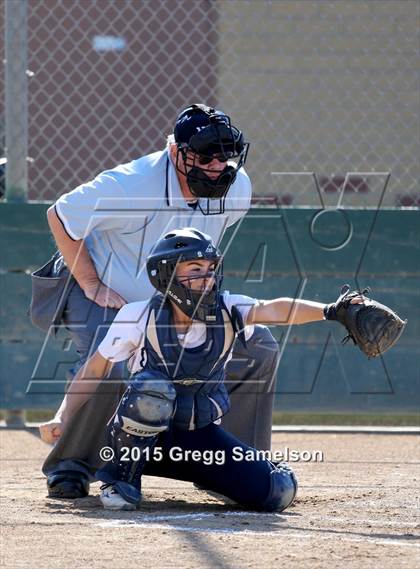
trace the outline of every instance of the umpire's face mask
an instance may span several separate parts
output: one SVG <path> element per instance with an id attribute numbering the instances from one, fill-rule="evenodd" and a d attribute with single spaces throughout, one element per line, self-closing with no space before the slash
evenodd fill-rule
<path id="1" fill-rule="evenodd" d="M 224 202 L 229 189 L 236 179 L 237 172 L 245 162 L 248 149 L 248 143 L 244 143 L 242 133 L 236 128 L 225 122 L 219 122 L 206 127 L 191 138 L 188 145 L 178 145 L 176 168 L 181 171 L 179 162 L 180 158 L 183 163 L 183 172 L 186 177 L 187 183 L 191 193 L 198 198 L 207 200 L 206 207 L 199 206 L 204 215 L 219 214 L 224 212 Z M 220 200 L 215 209 L 209 200 Z"/>
<path id="2" fill-rule="evenodd" d="M 187 170 L 186 176 L 188 185 L 192 194 L 198 198 L 215 199 L 224 198 L 233 182 L 236 180 L 237 168 L 236 164 L 227 164 L 228 158 L 222 155 L 212 156 L 206 156 L 189 152 L 190 159 L 187 158 L 186 166 Z"/>

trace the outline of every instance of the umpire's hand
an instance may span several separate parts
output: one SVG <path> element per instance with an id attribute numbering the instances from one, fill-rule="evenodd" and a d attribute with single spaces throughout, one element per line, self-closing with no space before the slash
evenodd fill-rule
<path id="1" fill-rule="evenodd" d="M 125 299 L 118 294 L 117 292 L 100 282 L 91 285 L 87 285 L 83 287 L 83 291 L 86 297 L 94 302 L 100 306 L 105 308 L 107 307 L 112 308 L 118 310 L 127 303 Z"/>
<path id="2" fill-rule="evenodd" d="M 39 428 L 41 439 L 45 442 L 51 444 L 55 443 L 61 436 L 64 428 L 63 422 L 59 419 L 53 418 L 53 419 L 40 425 Z"/>

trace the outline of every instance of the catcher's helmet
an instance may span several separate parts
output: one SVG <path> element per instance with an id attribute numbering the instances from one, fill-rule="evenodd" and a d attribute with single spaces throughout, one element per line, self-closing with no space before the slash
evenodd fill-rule
<path id="1" fill-rule="evenodd" d="M 187 183 L 192 194 L 197 197 L 207 199 L 207 208 L 200 207 L 203 214 L 224 213 L 224 201 L 230 187 L 236 179 L 237 171 L 245 164 L 249 145 L 244 139 L 242 132 L 231 124 L 230 117 L 220 111 L 202 104 L 194 104 L 182 111 L 177 118 L 174 130 L 174 137 L 178 148 L 176 162 L 176 169 L 186 175 Z M 211 170 L 204 167 L 215 158 L 227 164 L 217 178 L 213 179 L 207 175 Z M 210 209 L 209 200 L 219 199 L 219 208 L 214 211 Z M 193 154 L 193 158 L 188 156 L 188 150 Z M 179 167 L 182 160 L 183 170 Z"/>
<path id="2" fill-rule="evenodd" d="M 207 322 L 215 321 L 215 315 L 219 302 L 220 288 L 223 276 L 222 257 L 221 253 L 213 243 L 211 237 L 193 228 L 188 227 L 169 232 L 157 242 L 152 252 L 147 259 L 147 270 L 150 282 L 156 289 L 166 296 L 170 297 L 185 314 L 191 318 Z M 211 290 L 196 291 L 183 285 L 176 277 L 175 270 L 178 263 L 188 260 L 213 260 L 217 266 L 213 274 L 207 276 L 215 279 Z M 207 275 L 200 275 L 196 277 L 189 277 L 189 281 L 195 278 L 206 278 Z"/>

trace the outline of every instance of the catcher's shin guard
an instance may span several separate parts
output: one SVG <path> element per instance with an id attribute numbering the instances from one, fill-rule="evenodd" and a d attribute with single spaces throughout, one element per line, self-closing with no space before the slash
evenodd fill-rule
<path id="1" fill-rule="evenodd" d="M 262 505 L 261 509 L 265 511 L 282 511 L 291 505 L 296 495 L 298 486 L 296 477 L 292 469 L 285 463 L 271 463 L 272 469 L 270 476 L 270 490 L 266 499 Z"/>
<path id="2" fill-rule="evenodd" d="M 130 503 L 139 503 L 141 497 L 140 488 L 140 480 L 144 465 L 148 457 L 145 449 L 152 449 L 156 443 L 159 433 L 168 429 L 174 411 L 176 395 L 175 389 L 170 381 L 162 375 L 154 372 L 142 372 L 135 378 L 126 391 L 117 409 L 113 422 L 108 429 L 110 444 L 113 451 L 113 459 L 97 472 L 96 478 L 106 483 L 112 484 L 121 496 Z"/>

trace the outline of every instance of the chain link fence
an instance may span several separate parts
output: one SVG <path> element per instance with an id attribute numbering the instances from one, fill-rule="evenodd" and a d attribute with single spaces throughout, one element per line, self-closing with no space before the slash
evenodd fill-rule
<path id="1" fill-rule="evenodd" d="M 419 52 L 419 3 L 415 0 L 313 0 L 41 0 L 28 0 L 28 199 L 52 200 L 107 168 L 164 147 L 166 135 L 171 132 L 175 115 L 184 105 L 201 101 L 222 108 L 244 132 L 252 144 L 246 168 L 252 179 L 257 200 L 295 206 L 337 205 L 360 207 L 395 206 L 419 206 L 419 84 L 416 72 Z M 388 173 L 392 174 L 384 191 Z"/>

